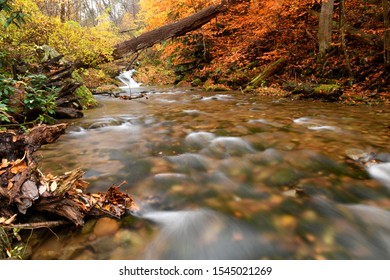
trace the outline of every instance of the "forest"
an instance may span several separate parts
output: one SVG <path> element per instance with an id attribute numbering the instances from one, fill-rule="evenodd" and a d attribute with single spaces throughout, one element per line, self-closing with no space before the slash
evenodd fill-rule
<path id="1" fill-rule="evenodd" d="M 287 94 L 293 97 L 327 99 L 349 103 L 371 103 L 386 102 L 388 98 L 389 36 L 388 1 L 225 1 L 228 8 L 216 14 L 195 29 L 140 49 L 115 57 L 115 46 L 148 31 L 176 22 L 212 5 L 221 5 L 220 1 L 162 1 L 164 5 L 155 5 L 155 1 L 1 1 L 1 75 L 2 109 L 1 118 L 4 123 L 16 117 L 19 121 L 26 116 L 32 120 L 39 116 L 42 120 L 54 115 L 54 107 L 64 101 L 58 101 L 58 91 L 61 86 L 55 84 L 54 74 L 52 58 L 62 56 L 60 63 L 72 65 L 73 75 L 78 77 L 74 87 L 84 85 L 76 94 L 90 96 L 79 102 L 79 107 L 93 105 L 93 97 L 85 93 L 105 84 L 119 83 L 114 79 L 124 67 L 136 68 L 138 81 L 144 84 L 169 84 L 183 86 L 194 86 L 212 89 L 252 90 L 269 94 Z M 27 83 L 34 93 L 18 97 L 14 90 Z M 44 84 L 48 74 L 53 76 L 51 83 Z M 59 95 L 65 96 L 70 91 L 63 88 Z M 333 92 L 328 97 L 320 92 Z M 65 110 L 57 109 L 59 116 Z"/>
<path id="2" fill-rule="evenodd" d="M 37 160 L 33 155 L 43 145 L 55 142 L 66 130 L 69 124 L 64 119 L 81 119 L 87 110 L 99 106 L 95 96 L 106 94 L 117 97 L 122 84 L 117 77 L 123 71 L 135 69 L 133 79 L 145 86 L 164 86 L 199 89 L 208 92 L 234 92 L 244 97 L 265 96 L 290 102 L 305 100 L 332 103 L 345 106 L 364 106 L 368 108 L 390 104 L 390 0 L 144 0 L 0 0 L 0 153 L 2 160 L 0 164 L 0 258 L 21 258 L 20 248 L 12 247 L 18 235 L 15 229 L 58 227 L 71 223 L 78 226 L 84 225 L 85 217 L 110 215 L 119 218 L 137 207 L 131 196 L 120 190 L 121 184 L 113 185 L 105 192 L 92 194 L 87 191 L 82 169 L 76 169 L 58 177 L 39 172 Z M 31 223 L 24 215 L 36 211 L 66 218 L 58 221 Z"/>

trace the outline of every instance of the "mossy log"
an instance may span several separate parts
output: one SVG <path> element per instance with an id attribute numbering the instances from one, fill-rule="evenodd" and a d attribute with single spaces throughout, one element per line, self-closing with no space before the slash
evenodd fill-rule
<path id="1" fill-rule="evenodd" d="M 337 101 L 343 93 L 341 86 L 334 84 L 325 84 L 315 85 L 307 83 L 303 84 L 290 83 L 282 87 L 292 95 L 298 96 L 299 99 L 313 99 L 327 101 Z"/>
<path id="2" fill-rule="evenodd" d="M 268 65 L 260 74 L 250 81 L 248 85 L 245 89 L 244 91 L 248 91 L 252 90 L 257 87 L 280 70 L 285 66 L 287 62 L 287 58 L 285 57 L 281 57 L 276 61 Z"/>

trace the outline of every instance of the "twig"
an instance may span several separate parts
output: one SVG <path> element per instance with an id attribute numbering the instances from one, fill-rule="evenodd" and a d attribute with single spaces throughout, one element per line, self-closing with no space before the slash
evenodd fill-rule
<path id="1" fill-rule="evenodd" d="M 29 229 L 48 228 L 55 227 L 69 224 L 71 223 L 70 221 L 60 220 L 58 221 L 52 221 L 40 222 L 30 223 L 18 224 L 2 226 L 4 229 Z"/>

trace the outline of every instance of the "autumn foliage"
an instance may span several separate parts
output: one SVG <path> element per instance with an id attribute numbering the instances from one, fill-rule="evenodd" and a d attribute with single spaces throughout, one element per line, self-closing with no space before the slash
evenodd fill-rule
<path id="1" fill-rule="evenodd" d="M 341 35 L 339 23 L 340 15 L 339 2 L 335 4 L 332 46 L 326 57 L 320 59 L 318 51 L 318 35 L 319 13 L 321 9 L 321 0 L 270 0 L 266 1 L 254 0 L 241 0 L 231 7 L 228 11 L 200 29 L 156 48 L 162 52 L 161 60 L 168 62 L 167 66 L 173 68 L 176 73 L 176 82 L 190 83 L 196 79 L 209 84 L 223 84 L 235 89 L 243 87 L 269 64 L 284 56 L 289 59 L 286 67 L 267 81 L 267 85 L 278 84 L 283 85 L 290 81 L 297 83 L 337 83 L 347 86 L 354 84 L 355 90 L 374 89 L 386 92 L 386 76 L 383 64 L 383 44 L 376 41 L 383 37 L 384 30 L 381 1 L 346 1 L 346 22 L 349 27 L 346 39 L 346 52 L 341 45 Z M 151 9 L 151 1 L 143 0 L 141 4 L 141 13 L 146 23 L 146 30 L 152 29 L 187 15 L 187 11 L 205 7 L 212 3 L 203 1 L 162 1 L 165 5 L 156 5 Z M 353 82 L 351 83 L 347 67 L 346 54 L 348 54 L 353 74 Z M 367 35 L 378 44 L 369 44 L 360 38 L 360 34 Z M 153 10 L 154 17 L 146 14 Z M 354 31 L 359 31 L 359 35 L 354 35 Z"/>
<path id="2" fill-rule="evenodd" d="M 335 1 L 333 17 L 331 49 L 323 56 L 319 54 L 319 17 L 322 0 L 139 0 L 95 1 L 97 5 L 79 10 L 81 1 L 77 0 L 60 1 L 56 0 L 14 0 L 15 8 L 28 12 L 30 20 L 21 28 L 10 26 L 7 30 L 2 27 L 0 38 L 0 61 L 9 73 L 12 60 L 22 60 L 31 63 L 40 63 L 36 53 L 36 46 L 47 44 L 58 51 L 71 61 L 80 61 L 88 66 L 97 67 L 100 63 L 112 60 L 113 45 L 143 33 L 184 18 L 209 6 L 222 3 L 230 3 L 229 9 L 199 29 L 179 38 L 171 39 L 142 52 L 136 66 L 140 83 L 174 83 L 184 85 L 221 85 L 234 89 L 244 88 L 269 65 L 282 57 L 286 57 L 288 61 L 282 69 L 264 81 L 260 86 L 269 86 L 273 85 L 289 89 L 290 83 L 336 84 L 363 93 L 369 91 L 384 93 L 389 90 L 387 83 L 389 76 L 384 67 L 383 51 L 384 25 L 382 0 L 363 1 L 359 0 L 345 1 L 345 26 L 341 26 L 341 16 L 340 1 Z"/>

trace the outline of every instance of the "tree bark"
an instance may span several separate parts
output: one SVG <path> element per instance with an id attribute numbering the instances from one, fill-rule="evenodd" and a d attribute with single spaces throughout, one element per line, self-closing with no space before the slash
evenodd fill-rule
<path id="1" fill-rule="evenodd" d="M 351 66 L 350 59 L 345 37 L 346 35 L 346 27 L 345 29 L 346 21 L 346 20 L 345 0 L 340 0 L 340 14 L 339 12 L 340 20 L 340 27 L 339 27 L 341 35 L 341 45 L 344 52 L 345 59 L 346 63 L 346 67 L 349 74 L 349 77 L 351 84 L 354 78 L 353 73 Z"/>
<path id="2" fill-rule="evenodd" d="M 390 0 L 383 0 L 383 4 L 384 22 L 385 27 L 384 40 L 384 59 L 385 67 L 387 72 L 390 72 Z"/>
<path id="3" fill-rule="evenodd" d="M 319 51 L 320 55 L 324 55 L 327 52 L 331 45 L 332 39 L 332 19 L 334 8 L 334 0 L 323 0 L 322 3 L 319 22 L 318 41 L 319 39 Z"/>
<path id="4" fill-rule="evenodd" d="M 210 6 L 190 16 L 173 23 L 168 24 L 149 32 L 144 33 L 138 37 L 129 40 L 118 44 L 114 46 L 114 59 L 120 59 L 129 53 L 138 51 L 152 46 L 157 43 L 161 42 L 170 38 L 182 36 L 189 32 L 197 29 L 209 22 L 219 14 L 222 12 L 227 10 L 228 6 L 237 1 L 223 1 L 221 4 Z"/>

